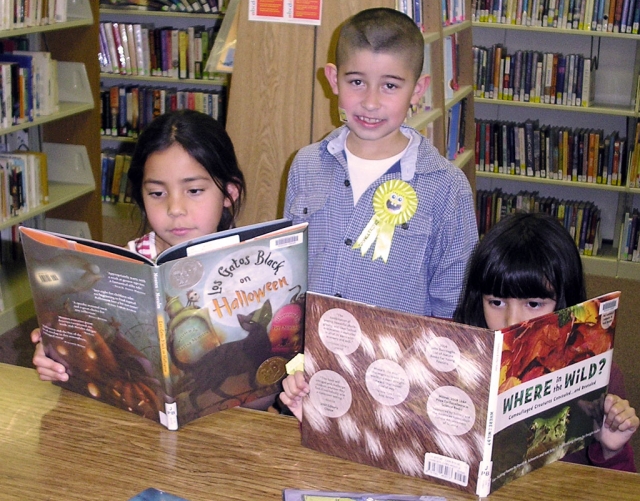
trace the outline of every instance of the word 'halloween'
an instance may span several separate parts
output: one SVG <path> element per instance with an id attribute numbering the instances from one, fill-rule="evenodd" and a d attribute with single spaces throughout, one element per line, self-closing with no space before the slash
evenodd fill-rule
<path id="1" fill-rule="evenodd" d="M 268 292 L 272 292 L 284 288 L 291 288 L 286 277 L 282 277 L 277 280 L 270 281 L 252 291 L 238 290 L 230 297 L 225 297 L 212 299 L 211 303 L 214 311 L 220 319 L 225 315 L 232 316 L 234 311 L 245 307 L 253 303 L 261 303 Z"/>
<path id="2" fill-rule="evenodd" d="M 258 252 L 254 262 L 252 264 L 250 256 L 248 256 L 241 258 L 231 258 L 231 264 L 227 266 L 222 266 L 218 268 L 218 275 L 229 278 L 234 276 L 234 272 L 245 266 L 258 265 L 264 265 L 273 269 L 276 276 L 285 263 L 284 259 L 279 261 L 271 257 L 271 252 L 266 253 L 261 250 Z"/>

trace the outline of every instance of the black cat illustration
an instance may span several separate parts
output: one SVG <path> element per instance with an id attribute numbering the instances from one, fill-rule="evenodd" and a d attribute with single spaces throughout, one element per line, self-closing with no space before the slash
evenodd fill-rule
<path id="1" fill-rule="evenodd" d="M 271 356 L 271 343 L 268 336 L 267 327 L 272 317 L 272 308 L 268 299 L 261 308 L 254 311 L 247 315 L 237 314 L 239 325 L 249 334 L 244 338 L 236 341 L 224 343 L 213 349 L 193 364 L 186 364 L 180 361 L 175 355 L 173 344 L 169 343 L 172 358 L 177 367 L 184 371 L 189 380 L 187 386 L 190 390 L 189 398 L 194 409 L 201 410 L 198 404 L 198 398 L 209 390 L 225 399 L 229 399 L 234 397 L 221 389 L 226 380 L 233 376 L 247 374 L 249 385 L 252 390 L 257 390 L 256 373 L 261 364 Z"/>

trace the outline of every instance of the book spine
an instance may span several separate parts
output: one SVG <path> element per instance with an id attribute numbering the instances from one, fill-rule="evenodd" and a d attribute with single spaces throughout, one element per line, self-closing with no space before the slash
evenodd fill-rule
<path id="1" fill-rule="evenodd" d="M 166 395 L 172 396 L 172 389 L 167 336 L 166 325 L 164 313 L 164 301 L 162 291 L 160 284 L 159 269 L 155 265 L 152 273 L 156 307 L 156 315 L 158 339 L 160 351 L 160 357 L 162 373 L 164 378 L 164 390 Z M 178 429 L 177 410 L 175 401 L 174 403 L 165 403 L 165 412 L 166 418 L 163 420 L 161 416 L 161 422 L 170 430 L 174 431 Z"/>
<path id="2" fill-rule="evenodd" d="M 145 54 L 145 39 L 143 35 L 143 30 L 141 24 L 133 24 L 133 35 L 134 45 L 136 56 L 137 70 L 137 74 L 141 76 L 148 76 L 147 70 Z"/>
<path id="3" fill-rule="evenodd" d="M 169 77 L 170 76 L 173 78 L 178 78 L 180 71 L 180 51 L 179 34 L 180 30 L 176 29 L 170 29 L 170 45 L 171 49 L 170 56 L 170 60 L 171 64 Z M 185 51 L 186 53 L 186 46 Z"/>
<path id="4" fill-rule="evenodd" d="M 502 355 L 503 335 L 500 331 L 496 331 L 494 335 L 494 342 L 492 358 L 492 368 L 487 409 L 487 416 L 482 459 L 479 466 L 476 494 L 480 497 L 485 497 L 489 495 L 491 491 L 491 487 L 493 454 L 493 437 L 495 430 L 495 424 L 497 420 L 498 393 L 500 378 L 501 363 Z"/>
<path id="5" fill-rule="evenodd" d="M 139 65 L 137 57 L 137 46 L 134 31 L 134 27 L 132 23 L 127 23 L 123 25 L 125 29 L 128 45 L 128 51 L 130 60 L 131 70 L 131 74 L 136 76 L 140 74 L 138 67 Z"/>

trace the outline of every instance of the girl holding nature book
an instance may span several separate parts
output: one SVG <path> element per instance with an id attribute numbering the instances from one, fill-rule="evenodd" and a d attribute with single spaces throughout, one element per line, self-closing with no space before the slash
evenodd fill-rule
<path id="1" fill-rule="evenodd" d="M 585 301 L 586 297 L 583 272 L 579 253 L 570 235 L 554 217 L 544 214 L 522 214 L 510 215 L 494 226 L 479 243 L 468 265 L 466 282 L 461 301 L 454 315 L 454 320 L 471 325 L 496 330 Z M 564 457 L 564 461 L 635 472 L 633 453 L 629 440 L 640 424 L 634 408 L 624 399 L 625 391 L 620 370 L 614 363 L 612 370 L 609 391 L 604 403 L 605 420 L 596 440 L 587 448 Z M 279 397 L 298 419 L 302 420 L 302 399 L 310 393 L 303 372 L 298 371 L 286 378 L 283 383 L 284 390 Z"/>

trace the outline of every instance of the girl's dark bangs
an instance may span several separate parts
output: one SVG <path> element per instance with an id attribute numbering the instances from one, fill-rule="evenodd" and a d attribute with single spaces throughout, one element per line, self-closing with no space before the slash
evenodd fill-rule
<path id="1" fill-rule="evenodd" d="M 554 298 L 555 294 L 553 290 L 552 282 L 544 272 L 545 267 L 540 265 L 540 263 L 520 263 L 522 266 L 517 266 L 515 262 L 505 267 L 503 263 L 496 263 L 496 266 L 490 267 L 486 270 L 486 274 L 483 280 L 483 294 L 504 298 Z"/>

